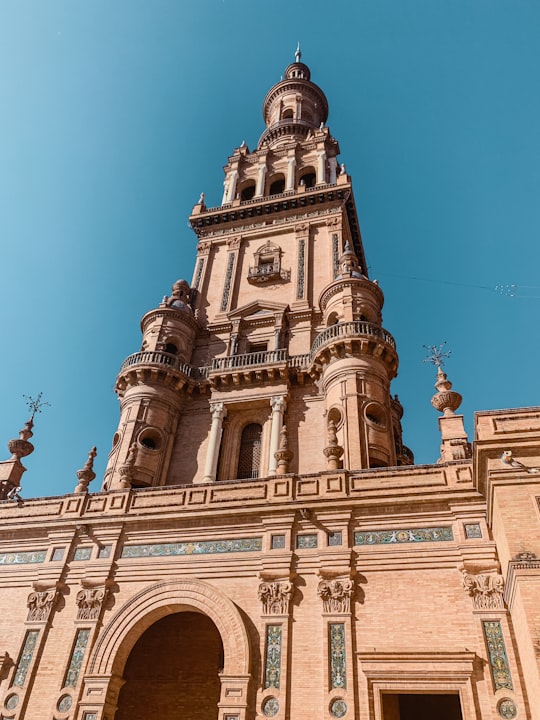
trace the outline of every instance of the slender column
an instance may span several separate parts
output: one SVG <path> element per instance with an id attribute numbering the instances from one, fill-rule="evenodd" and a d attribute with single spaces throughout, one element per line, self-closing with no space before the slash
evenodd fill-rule
<path id="1" fill-rule="evenodd" d="M 331 184 L 335 184 L 337 180 L 337 161 L 335 157 L 330 157 L 328 163 L 329 161 L 329 178 L 328 182 Z"/>
<path id="2" fill-rule="evenodd" d="M 217 464 L 222 432 L 222 424 L 227 412 L 223 402 L 218 402 L 209 404 L 212 417 L 212 421 L 209 441 L 205 465 L 204 478 L 204 482 L 215 482 L 216 478 Z"/>
<path id="3" fill-rule="evenodd" d="M 317 168 L 317 184 L 322 184 L 326 183 L 326 175 L 325 171 L 326 155 L 325 151 L 321 151 L 317 153 L 317 161 L 318 159 Z"/>
<path id="4" fill-rule="evenodd" d="M 269 475 L 276 475 L 277 462 L 275 454 L 279 447 L 279 440 L 281 431 L 283 424 L 283 417 L 286 407 L 286 400 L 285 396 L 276 396 L 271 398 L 272 415 L 271 432 L 269 458 L 268 468 L 269 470 Z"/>
<path id="5" fill-rule="evenodd" d="M 223 204 L 227 203 L 232 202 L 235 197 L 238 178 L 238 170 L 232 170 L 229 175 L 225 181 Z"/>
<path id="6" fill-rule="evenodd" d="M 294 189 L 295 185 L 295 177 L 296 161 L 295 157 L 289 157 L 287 161 L 288 163 L 287 167 L 286 190 Z"/>
<path id="7" fill-rule="evenodd" d="M 255 196 L 259 197 L 264 195 L 264 191 L 266 175 L 267 169 L 265 164 L 260 164 L 258 170 L 257 183 L 256 187 Z"/>

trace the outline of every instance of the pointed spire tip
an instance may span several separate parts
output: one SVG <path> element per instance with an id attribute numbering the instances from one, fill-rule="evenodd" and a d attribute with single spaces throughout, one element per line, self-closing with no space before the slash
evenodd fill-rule
<path id="1" fill-rule="evenodd" d="M 295 60 L 296 62 L 300 62 L 301 56 L 302 55 L 300 47 L 300 41 L 298 41 L 297 46 L 295 53 Z"/>

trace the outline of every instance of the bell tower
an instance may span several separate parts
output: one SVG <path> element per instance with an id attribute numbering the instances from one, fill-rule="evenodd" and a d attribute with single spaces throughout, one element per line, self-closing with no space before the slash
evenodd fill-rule
<path id="1" fill-rule="evenodd" d="M 184 280 L 174 285 L 173 294 L 142 319 L 143 343 L 140 351 L 126 359 L 116 382 L 122 412 L 105 479 L 105 487 L 203 483 L 287 473 L 313 473 L 340 467 L 352 470 L 414 463 L 412 454 L 402 443 L 401 418 L 404 410 L 390 392 L 390 383 L 397 373 L 398 357 L 393 337 L 382 326 L 383 293 L 377 282 L 369 279 L 351 183 L 344 164 L 338 162 L 340 147 L 327 126 L 328 102 L 322 90 L 314 83 L 298 49 L 283 78 L 268 91 L 263 103 L 264 130 L 254 151 L 244 143 L 233 152 L 225 166 L 223 199 L 218 207 L 207 207 L 202 193 L 189 220 L 199 242 L 191 288 Z"/>

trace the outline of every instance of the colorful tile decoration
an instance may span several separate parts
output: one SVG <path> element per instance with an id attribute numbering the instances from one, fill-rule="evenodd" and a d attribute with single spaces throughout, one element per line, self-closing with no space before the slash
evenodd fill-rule
<path id="1" fill-rule="evenodd" d="M 338 531 L 334 532 L 330 532 L 328 535 L 328 546 L 340 546 L 343 544 L 342 535 L 342 531 Z"/>
<path id="2" fill-rule="evenodd" d="M 265 688 L 272 687 L 278 689 L 280 686 L 281 660 L 282 636 L 282 625 L 268 625 L 266 635 L 266 653 L 265 676 Z"/>
<path id="3" fill-rule="evenodd" d="M 53 561 L 59 561 L 63 560 L 65 548 L 61 547 L 57 548 L 54 548 L 53 551 L 51 559 Z"/>
<path id="4" fill-rule="evenodd" d="M 10 710 L 14 710 L 17 706 L 19 702 L 19 697 L 16 693 L 12 693 L 6 698 L 5 703 L 5 705 L 6 709 Z"/>
<path id="5" fill-rule="evenodd" d="M 9 564 L 43 563 L 45 561 L 46 551 L 44 550 L 37 551 L 13 553 L 0 553 L 0 564 L 8 565 Z"/>
<path id="6" fill-rule="evenodd" d="M 503 698 L 499 703 L 497 707 L 499 715 L 506 720 L 512 720 L 516 717 L 518 712 L 517 707 L 511 699 L 507 698 Z"/>
<path id="7" fill-rule="evenodd" d="M 225 281 L 224 285 L 222 298 L 221 305 L 220 309 L 222 312 L 227 310 L 229 299 L 231 285 L 232 275 L 234 265 L 236 256 L 236 252 L 231 252 L 228 257 Z"/>
<path id="8" fill-rule="evenodd" d="M 285 547 L 285 535 L 281 534 L 277 534 L 279 535 L 272 535 L 271 540 L 271 548 L 274 549 L 284 549 Z"/>
<path id="9" fill-rule="evenodd" d="M 298 242 L 298 260 L 297 283 L 297 299 L 302 299 L 304 295 L 304 284 L 305 262 L 305 239 L 301 238 Z"/>
<path id="10" fill-rule="evenodd" d="M 337 718 L 341 718 L 345 716 L 347 712 L 347 705 L 343 699 L 339 698 L 333 700 L 331 704 L 330 711 L 332 715 Z"/>
<path id="11" fill-rule="evenodd" d="M 304 535 L 298 535 L 296 542 L 296 547 L 300 549 L 310 549 L 317 548 L 318 544 L 317 539 L 317 534 L 308 534 Z"/>
<path id="12" fill-rule="evenodd" d="M 331 688 L 346 688 L 346 659 L 345 636 L 345 627 L 344 623 L 329 623 L 329 630 L 330 660 Z"/>
<path id="13" fill-rule="evenodd" d="M 112 547 L 111 545 L 104 545 L 99 548 L 98 554 L 98 558 L 101 559 L 105 559 L 110 558 Z"/>
<path id="14" fill-rule="evenodd" d="M 62 695 L 57 704 L 57 708 L 59 712 L 66 712 L 70 710 L 72 705 L 72 697 L 67 694 Z"/>
<path id="15" fill-rule="evenodd" d="M 79 629 L 76 634 L 70 661 L 65 680 L 64 687 L 76 687 L 90 633 L 90 629 Z"/>
<path id="16" fill-rule="evenodd" d="M 14 686 L 22 687 L 24 685 L 30 664 L 36 647 L 39 634 L 39 630 L 31 630 L 26 633 L 25 641 L 23 647 L 19 660 L 13 682 Z"/>
<path id="17" fill-rule="evenodd" d="M 82 561 L 86 561 L 91 558 L 92 548 L 90 547 L 80 547 L 75 550 L 74 556 L 74 560 Z"/>
<path id="18" fill-rule="evenodd" d="M 448 541 L 453 540 L 453 532 L 451 526 L 442 526 L 444 527 L 422 528 L 393 529 L 374 531 L 362 531 L 354 533 L 354 539 L 355 545 L 368 545 L 398 543 L 433 542 Z"/>
<path id="19" fill-rule="evenodd" d="M 270 717 L 274 717 L 279 711 L 279 703 L 276 697 L 270 697 L 264 701 L 263 708 L 263 712 L 265 716 Z"/>
<path id="20" fill-rule="evenodd" d="M 187 542 L 144 545 L 135 545 L 125 546 L 122 551 L 121 558 L 155 557 L 164 556 L 243 552 L 248 552 L 261 551 L 262 547 L 262 538 L 249 538 L 229 540 Z"/>
<path id="21" fill-rule="evenodd" d="M 340 252 L 339 254 L 338 234 L 333 232 L 332 237 L 332 246 L 333 268 L 333 275 L 334 279 L 338 277 L 339 271 L 339 260 Z"/>
<path id="22" fill-rule="evenodd" d="M 500 621 L 483 621 L 483 628 L 488 650 L 493 680 L 496 691 L 503 688 L 513 690 L 513 686 L 501 625 Z"/>
<path id="23" fill-rule="evenodd" d="M 480 524 L 476 523 L 472 524 L 465 524 L 464 527 L 465 531 L 465 535 L 467 539 L 473 539 L 482 538 L 482 533 Z"/>

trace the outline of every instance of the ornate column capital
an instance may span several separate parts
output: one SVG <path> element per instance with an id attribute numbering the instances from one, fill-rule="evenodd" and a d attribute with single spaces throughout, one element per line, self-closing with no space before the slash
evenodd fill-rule
<path id="1" fill-rule="evenodd" d="M 56 603 L 59 593 L 59 584 L 55 583 L 48 587 L 36 582 L 33 585 L 33 591 L 28 595 L 27 602 L 28 611 L 27 622 L 47 622 Z"/>
<path id="2" fill-rule="evenodd" d="M 350 601 L 354 591 L 354 582 L 351 578 L 333 579 L 328 579 L 324 578 L 320 580 L 316 591 L 323 602 L 323 611 L 326 613 L 350 613 Z"/>
<path id="3" fill-rule="evenodd" d="M 263 606 L 263 614 L 268 615 L 287 615 L 289 612 L 289 606 L 294 590 L 294 586 L 292 582 L 287 579 L 282 581 L 266 582 L 264 581 L 259 584 L 258 593 L 258 597 Z"/>
<path id="4" fill-rule="evenodd" d="M 274 396 L 270 398 L 270 402 L 273 412 L 279 412 L 284 413 L 286 409 L 286 396 Z"/>
<path id="5" fill-rule="evenodd" d="M 225 418 L 227 414 L 227 411 L 224 402 L 214 402 L 210 404 L 210 410 L 213 420 L 221 420 Z"/>
<path id="6" fill-rule="evenodd" d="M 504 591 L 504 581 L 503 576 L 497 573 L 487 573 L 473 574 L 464 572 L 463 577 L 463 587 L 473 599 L 474 609 L 484 610 L 485 609 L 504 609 L 503 593 Z"/>
<path id="7" fill-rule="evenodd" d="M 109 593 L 111 581 L 106 581 L 102 584 L 97 586 L 81 580 L 82 589 L 78 591 L 76 598 L 76 603 L 78 607 L 77 616 L 77 620 L 95 620 L 99 619 L 102 607 Z"/>

